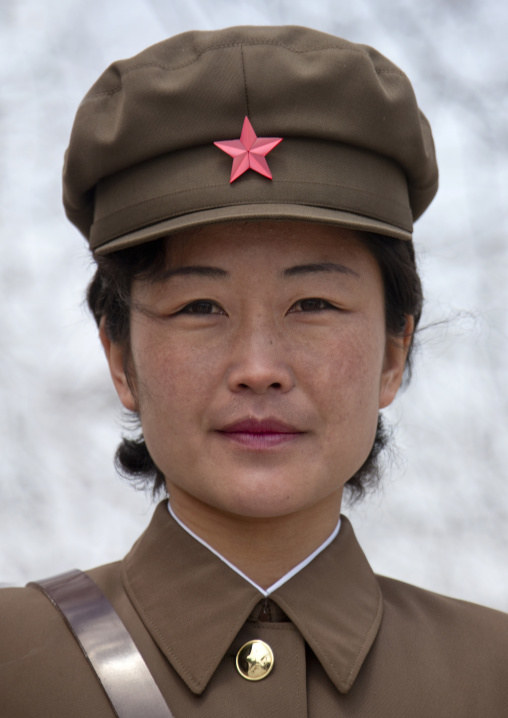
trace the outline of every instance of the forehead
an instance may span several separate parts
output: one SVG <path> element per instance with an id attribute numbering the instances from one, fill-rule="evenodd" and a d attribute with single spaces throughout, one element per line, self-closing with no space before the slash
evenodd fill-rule
<path id="1" fill-rule="evenodd" d="M 196 261 L 211 261 L 228 264 L 241 263 L 274 263 L 280 265 L 289 265 L 304 261 L 332 261 L 340 257 L 344 261 L 355 263 L 373 260 L 372 256 L 366 247 L 363 233 L 348 229 L 316 223 L 293 221 L 264 221 L 246 221 L 215 224 L 176 234 L 166 239 L 166 266 L 169 268 Z"/>

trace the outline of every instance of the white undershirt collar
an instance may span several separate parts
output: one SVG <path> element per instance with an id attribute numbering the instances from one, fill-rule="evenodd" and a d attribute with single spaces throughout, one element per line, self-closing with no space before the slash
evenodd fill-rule
<path id="1" fill-rule="evenodd" d="M 340 518 L 334 530 L 331 534 L 316 550 L 267 589 L 263 589 L 210 545 L 191 530 L 177 517 L 168 501 L 167 505 L 170 513 L 176 522 L 191 536 L 215 555 L 234 571 L 258 590 L 262 595 L 266 597 L 279 588 L 305 567 L 329 545 L 335 538 L 338 534 L 341 522 Z"/>

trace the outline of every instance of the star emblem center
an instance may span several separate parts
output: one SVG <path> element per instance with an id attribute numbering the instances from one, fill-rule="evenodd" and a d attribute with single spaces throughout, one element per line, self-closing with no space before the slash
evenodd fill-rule
<path id="1" fill-rule="evenodd" d="M 281 142 L 283 138 L 274 137 L 262 138 L 257 136 L 247 116 L 246 115 L 242 129 L 240 139 L 213 142 L 213 144 L 233 158 L 233 164 L 230 179 L 230 184 L 249 169 L 251 169 L 272 180 L 272 176 L 265 157 L 272 150 Z"/>

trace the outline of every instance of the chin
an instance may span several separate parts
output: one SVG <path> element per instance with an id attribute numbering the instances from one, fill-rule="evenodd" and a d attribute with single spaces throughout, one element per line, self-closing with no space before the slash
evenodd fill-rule
<path id="1" fill-rule="evenodd" d="M 268 520 L 299 513 L 304 513 L 320 502 L 331 498 L 329 493 L 322 497 L 318 495 L 295 491 L 294 485 L 288 484 L 284 487 L 279 485 L 274 491 L 273 480 L 269 486 L 258 485 L 254 488 L 249 486 L 249 490 L 231 492 L 220 508 L 229 513 L 246 518 Z"/>

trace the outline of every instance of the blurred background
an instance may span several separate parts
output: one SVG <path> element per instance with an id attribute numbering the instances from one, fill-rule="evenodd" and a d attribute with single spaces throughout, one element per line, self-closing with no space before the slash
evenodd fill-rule
<path id="1" fill-rule="evenodd" d="M 83 305 L 84 290 L 93 270 L 82 238 L 64 217 L 60 199 L 60 169 L 75 110 L 86 91 L 111 61 L 134 54 L 168 36 L 191 29 L 211 29 L 237 24 L 301 24 L 374 46 L 403 68 L 412 80 L 421 106 L 433 126 L 441 172 L 441 187 L 437 199 L 416 226 L 415 237 L 427 301 L 413 381 L 386 414 L 395 432 L 382 489 L 355 507 L 346 508 L 375 571 L 431 589 L 508 611 L 508 57 L 508 5 L 500 0 L 428 0 L 423 4 L 402 0 L 255 0 L 107 0 L 0 0 L 0 295 L 0 582 L 21 583 L 75 567 L 85 568 L 122 557 L 151 517 L 152 498 L 134 490 L 115 474 L 112 459 L 123 425 L 93 324 Z"/>

